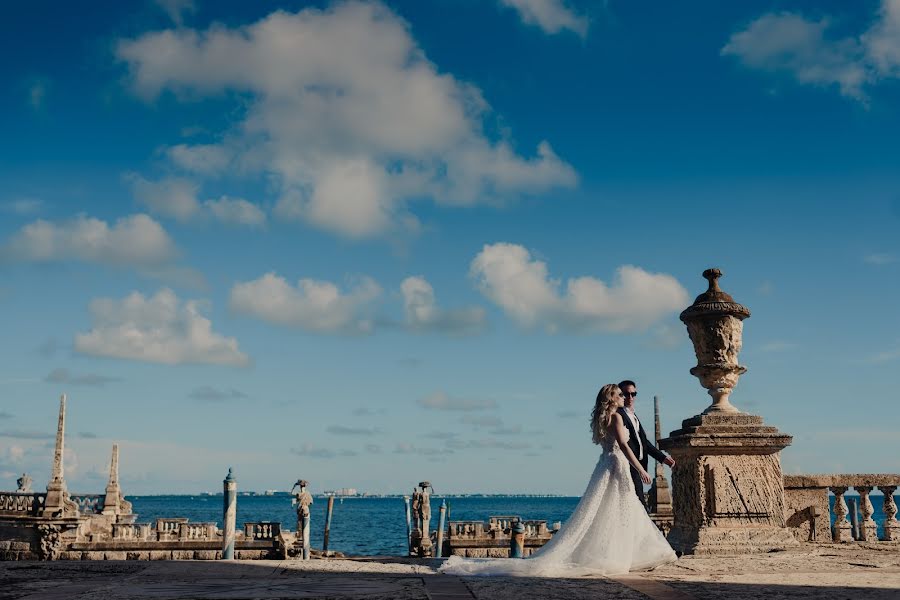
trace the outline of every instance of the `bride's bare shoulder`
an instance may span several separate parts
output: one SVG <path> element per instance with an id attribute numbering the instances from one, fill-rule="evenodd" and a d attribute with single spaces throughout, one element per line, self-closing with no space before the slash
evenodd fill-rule
<path id="1" fill-rule="evenodd" d="M 623 423 L 622 416 L 618 412 L 614 412 L 612 416 L 612 422 L 616 424 L 621 424 Z"/>

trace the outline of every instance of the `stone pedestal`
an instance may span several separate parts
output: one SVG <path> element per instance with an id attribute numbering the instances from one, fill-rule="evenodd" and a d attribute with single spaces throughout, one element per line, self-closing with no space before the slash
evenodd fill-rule
<path id="1" fill-rule="evenodd" d="M 695 416 L 682 422 L 682 427 L 660 441 L 660 447 L 670 453 L 676 462 L 672 475 L 674 506 L 674 525 L 667 539 L 674 549 L 686 554 L 717 554 L 765 552 L 798 545 L 797 540 L 785 526 L 785 508 L 780 451 L 790 444 L 792 438 L 773 427 L 764 425 L 762 417 L 736 412 L 714 412 Z"/>

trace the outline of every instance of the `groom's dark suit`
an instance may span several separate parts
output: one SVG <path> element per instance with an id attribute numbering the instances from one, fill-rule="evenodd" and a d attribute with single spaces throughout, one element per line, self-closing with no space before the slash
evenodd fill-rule
<path id="1" fill-rule="evenodd" d="M 643 425 L 638 420 L 638 429 L 636 432 L 630 415 L 625 407 L 617 409 L 619 413 L 622 417 L 624 424 L 630 435 L 628 444 L 635 456 L 639 460 L 645 471 L 648 469 L 648 456 L 651 456 L 658 461 L 663 462 L 667 456 L 648 441 Z M 630 469 L 636 493 L 642 504 L 647 508 L 643 489 L 643 482 L 638 471 L 632 465 Z M 643 447 L 643 453 L 640 452 L 641 446 Z"/>

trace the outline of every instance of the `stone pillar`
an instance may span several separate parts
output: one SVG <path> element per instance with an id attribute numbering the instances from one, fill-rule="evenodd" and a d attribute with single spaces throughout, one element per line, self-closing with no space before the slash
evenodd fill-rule
<path id="1" fill-rule="evenodd" d="M 659 446 L 670 453 L 677 462 L 672 472 L 674 525 L 667 538 L 673 548 L 686 554 L 710 554 L 764 552 L 798 545 L 797 540 L 786 527 L 783 476 L 780 463 L 780 451 L 791 443 L 792 437 L 764 424 L 762 417 L 741 412 L 730 403 L 730 395 L 739 378 L 747 369 L 736 362 L 742 343 L 742 321 L 750 316 L 750 311 L 719 288 L 718 281 L 722 274 L 718 269 L 707 269 L 703 274 L 710 286 L 679 316 L 686 325 L 699 363 L 690 370 L 712 397 L 712 404 L 700 414 L 683 421 L 681 427 L 659 442 Z"/>
<path id="2" fill-rule="evenodd" d="M 104 504 L 101 514 L 108 515 L 117 515 L 120 511 L 121 492 L 118 479 L 118 460 L 119 456 L 117 444 L 113 444 L 108 484 L 105 491 Z"/>
<path id="3" fill-rule="evenodd" d="M 43 516 L 56 517 L 76 517 L 78 513 L 77 507 L 74 502 L 70 500 L 64 476 L 64 440 L 66 405 L 66 395 L 62 394 L 60 400 L 58 422 L 53 462 L 50 480 L 47 486 L 47 492 L 43 512 Z"/>
<path id="4" fill-rule="evenodd" d="M 877 525 L 872 516 L 874 513 L 874 508 L 870 499 L 870 493 L 872 490 L 872 486 L 854 486 L 860 496 L 860 510 L 862 517 L 862 521 L 860 524 L 860 541 L 878 541 L 877 529 Z"/>
<path id="5" fill-rule="evenodd" d="M 896 492 L 897 486 L 878 486 L 884 495 L 883 511 L 885 516 L 882 541 L 900 541 L 900 522 L 896 520 L 897 508 L 893 495 Z"/>
<path id="6" fill-rule="evenodd" d="M 852 541 L 851 525 L 847 518 L 849 511 L 844 496 L 848 488 L 847 486 L 832 486 L 830 489 L 835 497 L 833 509 L 835 518 L 833 529 L 833 542 L 848 542 Z"/>
<path id="7" fill-rule="evenodd" d="M 656 460 L 655 465 L 655 476 L 649 492 L 649 501 L 650 511 L 654 516 L 665 517 L 670 517 L 673 512 L 670 488 L 667 480 L 665 476 L 663 464 Z M 662 439 L 659 414 L 659 400 L 657 396 L 654 396 L 655 443 L 656 442 L 657 447 Z"/>
<path id="8" fill-rule="evenodd" d="M 222 560 L 230 560 L 234 559 L 234 551 L 236 532 L 236 481 L 232 474 L 232 470 L 230 467 L 227 476 L 223 482 L 223 513 L 223 541 Z"/>

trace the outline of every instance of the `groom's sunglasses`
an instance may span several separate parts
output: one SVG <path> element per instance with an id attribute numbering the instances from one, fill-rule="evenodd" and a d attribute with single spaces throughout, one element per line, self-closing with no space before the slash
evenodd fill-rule
<path id="1" fill-rule="evenodd" d="M 637 397 L 637 392 L 623 392 L 623 396 L 627 398 L 628 397 Z"/>

